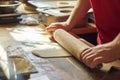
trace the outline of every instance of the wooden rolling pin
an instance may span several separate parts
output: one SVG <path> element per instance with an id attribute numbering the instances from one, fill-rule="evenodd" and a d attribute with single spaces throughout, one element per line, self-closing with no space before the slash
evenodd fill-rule
<path id="1" fill-rule="evenodd" d="M 91 46 L 89 46 L 81 41 L 70 34 L 64 30 L 62 29 L 58 29 L 54 32 L 53 36 L 56 41 L 64 48 L 74 56 L 78 59 L 80 60 L 80 54 L 85 50 L 90 47 Z"/>
<path id="2" fill-rule="evenodd" d="M 69 52 L 75 57 L 79 60 L 81 61 L 80 56 L 81 53 L 85 50 L 91 47 L 92 46 L 85 43 L 85 42 L 76 38 L 75 37 L 64 30 L 62 29 L 57 29 L 53 34 L 54 39 L 64 48 Z M 104 65 L 100 64 L 95 67 L 99 69 Z"/>

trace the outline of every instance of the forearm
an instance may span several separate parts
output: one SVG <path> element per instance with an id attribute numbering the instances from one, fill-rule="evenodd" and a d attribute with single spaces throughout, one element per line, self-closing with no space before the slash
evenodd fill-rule
<path id="1" fill-rule="evenodd" d="M 77 25 L 81 22 L 83 22 L 81 21 L 85 18 L 86 14 L 91 7 L 90 4 L 89 0 L 77 0 L 77 3 L 73 11 L 67 21 L 68 24 L 70 28 L 72 28 Z"/>
<path id="2" fill-rule="evenodd" d="M 113 53 L 113 56 L 117 56 L 115 57 L 120 58 L 120 32 L 115 38 L 114 40 L 104 45 L 111 48 L 111 52 Z"/>
<path id="3" fill-rule="evenodd" d="M 120 54 L 120 32 L 112 42 L 117 52 Z"/>

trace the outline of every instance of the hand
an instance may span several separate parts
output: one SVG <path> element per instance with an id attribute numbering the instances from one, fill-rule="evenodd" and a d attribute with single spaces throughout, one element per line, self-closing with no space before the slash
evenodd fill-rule
<path id="1" fill-rule="evenodd" d="M 65 30 L 69 30 L 69 27 L 67 23 L 65 22 L 58 22 L 50 24 L 48 27 L 47 26 L 45 30 L 52 35 L 53 33 L 56 29 L 60 29 L 60 28 Z"/>
<path id="2" fill-rule="evenodd" d="M 56 29 L 60 29 L 60 28 L 65 30 L 69 30 L 69 27 L 66 22 L 58 22 L 50 24 L 48 27 L 47 26 L 45 30 L 51 35 L 49 38 L 50 40 L 55 41 L 53 37 L 53 33 Z"/>
<path id="3" fill-rule="evenodd" d="M 115 47 L 110 44 L 101 44 L 103 45 L 98 45 L 94 47 L 90 48 L 86 50 L 80 55 L 83 62 L 84 63 L 88 66 L 92 68 L 95 68 L 98 64 L 111 62 L 118 59 L 120 56 L 120 55 L 117 51 Z"/>

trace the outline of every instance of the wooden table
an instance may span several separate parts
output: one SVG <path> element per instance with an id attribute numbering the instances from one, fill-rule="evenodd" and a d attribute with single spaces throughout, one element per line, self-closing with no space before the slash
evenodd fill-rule
<path id="1" fill-rule="evenodd" d="M 4 25 L 0 25 L 0 37 L 1 43 L 4 43 L 4 45 L 8 45 L 8 43 L 6 43 L 4 42 L 8 40 L 9 44 L 15 46 L 16 45 L 11 44 L 11 42 L 15 41 L 15 43 L 18 47 L 18 42 L 20 47 L 21 45 L 22 47 L 26 53 L 26 55 L 28 59 L 36 68 L 38 72 L 30 75 L 31 80 L 34 78 L 39 78 L 39 80 L 108 80 L 108 79 L 105 78 L 113 77 L 113 79 L 112 78 L 110 79 L 109 80 L 117 80 L 116 77 L 119 77 L 120 73 L 119 75 L 119 71 L 112 72 L 112 73 L 110 71 L 110 74 L 104 71 L 100 70 L 94 70 L 89 68 L 82 63 L 77 60 L 73 57 L 54 58 L 42 58 L 35 56 L 31 53 L 32 50 L 36 48 L 36 46 L 40 46 L 39 45 L 51 43 L 46 35 L 46 32 L 41 28 L 37 26 L 29 26 L 17 24 L 8 24 Z M 108 75 L 112 75 L 113 72 L 113 75 L 115 76 L 110 76 Z M 46 38 L 44 39 L 40 39 L 44 37 Z M 41 36 L 44 35 L 46 36 Z M 24 35 L 26 36 L 23 36 Z"/>
<path id="2" fill-rule="evenodd" d="M 55 58 L 41 58 L 36 56 L 32 54 L 32 50 L 33 50 L 41 45 L 49 44 L 52 43 L 48 38 L 48 36 L 46 32 L 44 30 L 41 25 L 34 26 L 30 26 L 17 24 L 3 24 L 5 25 L 0 25 L 0 40 L 2 44 L 3 42 L 5 46 L 6 45 L 20 46 L 22 47 L 26 54 L 25 54 L 30 62 L 34 65 L 38 72 L 39 73 L 34 73 L 29 76 L 30 80 L 37 80 L 38 77 L 38 80 L 118 80 L 120 79 L 119 74 L 120 76 L 120 71 L 118 70 L 114 70 L 110 72 L 106 72 L 102 70 L 97 70 L 99 69 L 94 70 L 89 68 L 82 63 L 77 60 L 73 57 L 69 57 Z M 89 26 L 85 28 L 74 29 L 71 31 L 77 34 L 91 33 L 96 31 L 95 27 L 91 27 Z M 15 45 L 11 44 L 11 43 L 15 43 Z M 7 42 L 8 42 L 10 43 L 6 43 Z M 45 39 L 42 39 L 43 38 Z M 19 42 L 19 45 L 18 44 Z M 113 75 L 115 76 L 112 76 Z"/>

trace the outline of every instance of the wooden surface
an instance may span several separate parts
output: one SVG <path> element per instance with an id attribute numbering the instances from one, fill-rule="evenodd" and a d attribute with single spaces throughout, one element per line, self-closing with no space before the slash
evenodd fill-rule
<path id="1" fill-rule="evenodd" d="M 10 24 L 6 25 L 0 25 L 0 39 L 1 43 L 7 46 L 8 44 L 12 46 L 21 46 L 25 52 L 25 54 L 28 59 L 34 65 L 38 71 L 38 73 L 31 74 L 30 79 L 37 78 L 44 80 L 103 80 L 107 80 L 108 75 L 109 75 L 113 74 L 111 73 L 110 74 L 102 70 L 93 70 L 87 67 L 82 63 L 77 60 L 73 57 L 57 58 L 42 58 L 35 56 L 31 53 L 31 51 L 38 47 L 42 47 L 46 45 L 47 44 L 52 45 L 50 44 L 54 42 L 51 42 L 48 38 L 47 33 L 41 28 L 37 26 L 30 26 L 15 24 Z M 119 75 L 118 72 L 119 71 L 113 73 L 114 74 Z M 109 77 L 114 77 L 115 79 L 115 76 L 111 76 Z M 28 36 L 23 36 L 23 35 L 27 35 Z M 110 80 L 115 80 L 113 79 L 112 79 Z M 117 75 L 116 77 L 118 77 Z M 42 36 L 43 35 L 45 36 Z"/>
<path id="2" fill-rule="evenodd" d="M 5 46 L 6 45 L 7 48 L 7 45 L 13 46 L 20 46 L 24 49 L 26 53 L 25 54 L 31 62 L 35 66 L 38 71 L 38 73 L 33 74 L 32 73 L 31 78 L 35 77 L 39 77 L 40 78 L 45 77 L 49 79 L 47 80 L 99 80 L 101 76 L 102 77 L 103 77 L 103 73 L 105 74 L 104 72 L 100 71 L 95 72 L 88 68 L 84 65 L 72 57 L 60 58 L 43 58 L 37 57 L 33 55 L 32 55 L 31 51 L 36 48 L 35 46 L 39 47 L 38 46 L 42 47 L 44 45 L 49 44 L 50 46 L 51 42 L 45 38 L 46 40 L 39 39 L 44 37 L 41 37 L 41 36 L 38 38 L 39 40 L 34 39 L 35 37 L 33 36 L 37 35 L 35 36 L 41 35 L 43 34 L 43 30 L 41 30 L 41 28 L 29 26 L 26 26 L 13 24 L 11 25 L 0 25 L 1 41 L 2 44 L 3 42 Z M 21 34 L 31 33 L 30 31 L 33 31 L 33 34 L 32 32 L 31 36 L 25 36 L 25 37 Z M 17 42 L 12 42 L 15 40 Z M 35 30 L 37 32 L 34 32 Z M 31 30 L 29 31 L 27 30 Z M 45 33 L 44 34 L 45 36 Z M 5 38 L 6 37 L 8 38 Z M 18 44 L 19 42 L 19 45 Z"/>
<path id="3" fill-rule="evenodd" d="M 115 80 L 120 79 L 119 76 L 120 76 L 119 71 L 120 70 L 111 70 L 111 72 L 107 72 L 103 70 L 94 70 L 89 68 L 82 63 L 77 60 L 73 57 L 55 58 L 41 58 L 34 55 L 30 52 L 33 50 L 40 47 L 44 47 L 46 45 L 51 45 L 55 42 L 51 42 L 48 37 L 49 37 L 47 33 L 44 30 L 42 25 L 32 26 L 23 25 L 17 24 L 3 24 L 5 25 L 0 25 L 0 41 L 4 47 L 7 47 L 8 45 L 16 47 L 16 46 L 20 46 L 24 51 L 24 53 L 23 53 L 28 59 L 35 67 L 37 69 L 38 73 L 34 73 L 29 76 L 30 78 L 30 80 L 34 80 L 35 78 L 39 80 Z M 84 28 L 75 29 L 72 31 L 78 34 L 91 33 L 95 31 L 95 30 L 94 26 L 92 29 L 86 28 L 82 29 Z M 115 76 L 112 76 L 113 75 Z"/>

